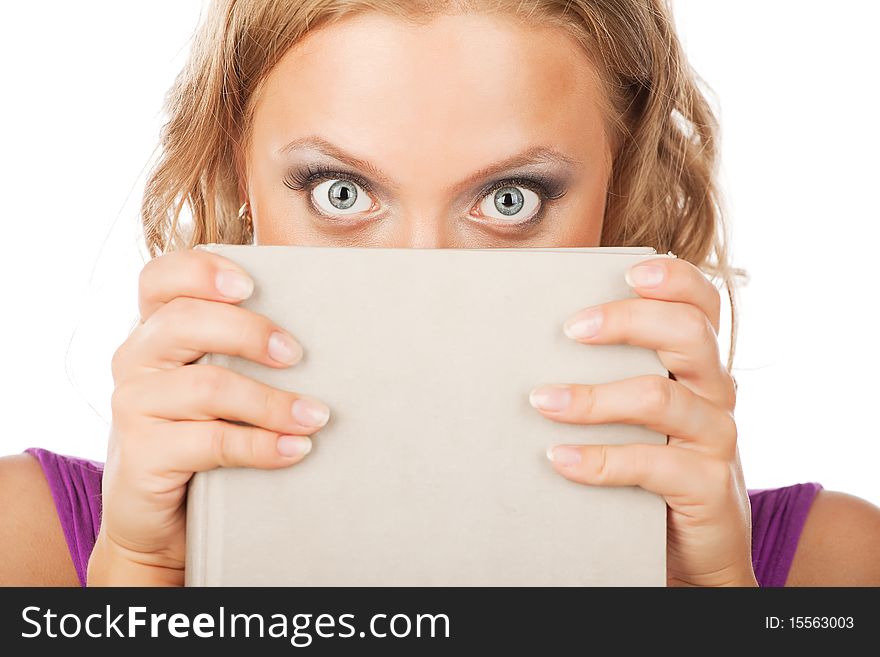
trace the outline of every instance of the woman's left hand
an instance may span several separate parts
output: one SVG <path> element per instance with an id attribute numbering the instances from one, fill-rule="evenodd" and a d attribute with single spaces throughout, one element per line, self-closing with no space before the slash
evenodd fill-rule
<path id="1" fill-rule="evenodd" d="M 543 386 L 532 391 L 530 401 L 545 417 L 560 422 L 582 424 L 618 423 L 639 424 L 668 436 L 668 444 L 560 445 L 547 450 L 556 471 L 577 483 L 606 486 L 639 486 L 664 497 L 667 504 L 667 585 L 672 586 L 757 586 L 751 559 L 751 512 L 737 447 L 737 430 L 733 415 L 737 386 L 719 357 L 718 335 L 721 303 L 718 290 L 695 265 L 677 258 L 644 260 L 628 271 L 627 280 L 640 297 L 616 301 L 581 310 L 564 323 L 566 335 L 584 344 L 628 343 L 656 350 L 661 361 L 674 377 L 651 375 L 594 385 L 572 384 Z"/>

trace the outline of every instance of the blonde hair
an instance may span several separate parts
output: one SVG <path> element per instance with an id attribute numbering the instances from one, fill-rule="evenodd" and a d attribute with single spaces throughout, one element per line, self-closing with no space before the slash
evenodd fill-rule
<path id="1" fill-rule="evenodd" d="M 697 83 L 703 80 L 689 67 L 674 29 L 669 0 L 213 0 L 195 36 L 189 58 L 166 96 L 164 108 L 168 118 L 160 133 L 161 156 L 147 177 L 141 209 L 146 245 L 151 256 L 208 242 L 250 244 L 253 236 L 237 216 L 242 197 L 243 157 L 249 139 L 254 107 L 261 82 L 286 51 L 310 31 L 352 13 L 373 10 L 416 22 L 427 22 L 438 14 L 470 11 L 497 12 L 560 27 L 574 37 L 597 67 L 603 83 L 613 160 L 600 245 L 652 246 L 660 253 L 671 251 L 725 284 L 730 301 L 731 335 L 727 369 L 732 369 L 737 330 L 735 278 L 746 273 L 730 266 L 729 242 L 721 194 L 716 182 L 718 121 Z M 191 227 L 184 231 L 179 216 L 187 204 L 192 216 Z"/>

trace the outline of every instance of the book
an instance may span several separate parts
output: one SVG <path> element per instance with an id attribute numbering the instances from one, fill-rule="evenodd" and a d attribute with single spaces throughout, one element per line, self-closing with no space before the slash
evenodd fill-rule
<path id="1" fill-rule="evenodd" d="M 329 423 L 313 435 L 313 449 L 300 463 L 277 470 L 223 467 L 193 475 L 187 493 L 186 582 L 187 586 L 666 586 L 666 505 L 663 497 L 636 486 L 593 486 L 570 481 L 555 471 L 544 451 L 559 443 L 667 443 L 667 437 L 638 424 L 569 424 L 550 420 L 531 406 L 527 398 L 533 386 L 557 383 L 597 384 L 640 375 L 670 375 L 654 350 L 631 344 L 582 344 L 564 335 L 563 322 L 582 308 L 637 296 L 623 278 L 627 269 L 642 259 L 665 257 L 649 247 L 438 249 L 209 244 L 198 247 L 225 256 L 243 267 L 255 281 L 254 293 L 239 305 L 266 316 L 290 332 L 303 346 L 305 356 L 294 366 L 277 369 L 236 356 L 209 352 L 195 362 L 221 365 L 275 387 L 320 399 L 332 410 Z"/>

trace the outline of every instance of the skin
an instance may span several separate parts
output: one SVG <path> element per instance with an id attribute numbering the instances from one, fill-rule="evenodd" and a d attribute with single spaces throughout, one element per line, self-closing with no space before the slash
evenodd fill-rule
<path id="1" fill-rule="evenodd" d="M 594 70 L 575 43 L 544 30 L 523 30 L 500 20 L 474 16 L 443 17 L 424 29 L 369 14 L 316 33 L 290 51 L 270 73 L 258 101 L 251 144 L 248 149 L 247 198 L 250 202 L 257 243 L 427 248 L 528 246 L 582 246 L 599 244 L 611 158 Z M 324 164 L 339 168 L 345 163 L 304 144 L 280 155 L 287 143 L 318 137 L 360 160 L 368 160 L 383 177 L 347 165 L 341 170 L 361 174 L 376 189 L 359 212 L 344 214 L 326 202 L 317 207 L 333 210 L 336 217 L 322 217 L 304 195 L 282 185 L 288 167 Z M 487 183 L 525 172 L 543 174 L 567 183 L 563 198 L 547 203 L 545 220 L 527 229 L 516 226 L 533 214 L 526 208 L 516 217 L 506 218 L 492 207 L 480 209 L 478 192 Z M 549 162 L 518 168 L 464 185 L 463 181 L 482 169 L 517 156 L 533 147 L 558 150 L 570 163 Z M 320 98 L 320 102 L 302 102 L 302 98 Z M 377 70 L 394 74 L 375 76 Z"/>
<path id="2" fill-rule="evenodd" d="M 242 199 L 251 205 L 257 243 L 398 247 L 598 246 L 612 151 L 599 102 L 601 92 L 588 59 L 562 33 L 474 15 L 444 17 L 419 27 L 368 13 L 319 30 L 288 52 L 264 81 L 256 109 L 253 137 L 243 154 Z M 308 394 L 278 390 L 217 366 L 185 366 L 207 352 L 231 353 L 274 367 L 296 366 L 304 347 L 269 319 L 235 305 L 253 289 L 246 271 L 218 255 L 189 250 L 163 255 L 146 264 L 139 282 L 140 323 L 113 356 L 113 419 L 104 483 L 104 518 L 88 571 L 89 585 L 124 584 L 179 585 L 183 583 L 185 486 L 193 472 L 220 466 L 286 468 L 302 460 L 330 410 Z M 654 348 L 674 378 L 648 376 L 589 386 L 570 381 L 532 391 L 530 401 L 549 421 L 583 424 L 618 422 L 643 424 L 669 435 L 669 445 L 567 445 L 548 450 L 549 464 L 563 477 L 588 485 L 637 485 L 662 495 L 668 504 L 668 584 L 756 586 L 750 555 L 750 509 L 737 448 L 735 387 L 720 358 L 718 339 L 720 296 L 699 270 L 685 260 L 655 260 L 627 276 L 639 298 L 573 310 L 564 328 L 572 339 L 587 344 L 626 343 Z M 880 584 L 880 572 L 869 550 L 880 538 L 880 509 L 852 496 L 823 490 L 812 507 L 790 575 L 792 585 Z M 17 478 L 0 476 L 0 500 L 28 499 L 11 511 L 13 524 L 32 537 L 32 550 L 55 559 L 19 577 L 31 583 L 76 583 L 47 489 L 31 456 L 0 458 L 0 472 L 12 470 Z M 509 169 L 468 183 L 473 174 L 535 147 L 556 152 L 562 158 L 516 169 L 516 173 L 542 173 L 565 190 L 556 200 L 542 200 L 520 185 L 526 207 L 514 217 L 499 213 L 484 186 L 511 176 Z M 356 211 L 335 209 L 326 194 L 331 182 L 315 181 L 318 191 L 289 189 L 283 183 L 290 169 L 310 165 L 323 165 L 364 178 L 369 188 L 357 187 Z M 2 544 L 0 548 L 14 559 L 0 564 L 0 581 L 11 581 L 17 558 L 28 559 L 23 542 Z M 602 320 L 592 338 L 574 330 L 595 310 Z M 541 220 L 517 227 L 537 206 L 543 203 Z M 290 411 L 313 410 L 314 425 Z M 361 160 L 360 164 L 345 163 L 343 153 Z M 332 144 L 336 157 L 318 152 Z"/>

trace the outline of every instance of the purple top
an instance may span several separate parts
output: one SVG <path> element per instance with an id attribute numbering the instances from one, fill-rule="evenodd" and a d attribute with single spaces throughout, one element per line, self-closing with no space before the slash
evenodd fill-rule
<path id="1" fill-rule="evenodd" d="M 101 523 L 103 463 L 60 454 L 39 448 L 30 448 L 25 450 L 39 460 L 47 479 L 81 586 L 85 586 L 88 562 Z M 811 481 L 780 488 L 748 490 L 752 513 L 752 560 L 757 581 L 761 587 L 781 587 L 785 584 L 803 526 L 812 503 L 822 485 Z"/>

